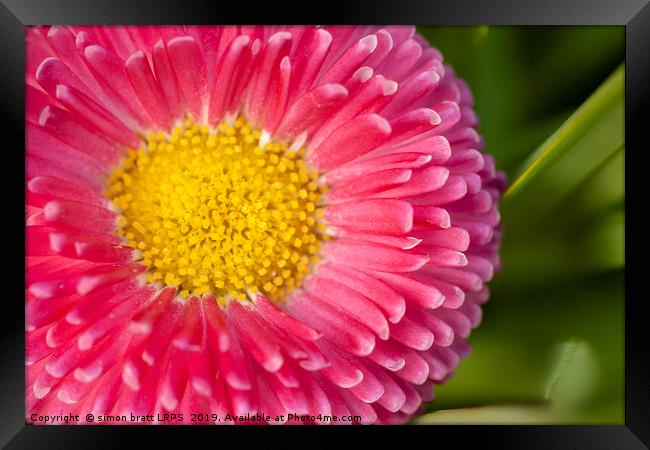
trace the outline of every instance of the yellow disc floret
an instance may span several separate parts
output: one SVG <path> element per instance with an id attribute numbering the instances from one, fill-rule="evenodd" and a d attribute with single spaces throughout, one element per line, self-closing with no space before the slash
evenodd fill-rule
<path id="1" fill-rule="evenodd" d="M 148 280 L 178 287 L 182 296 L 210 293 L 221 299 L 231 298 L 244 299 L 247 291 L 260 291 L 273 300 L 280 300 L 293 289 L 299 287 L 310 266 L 317 261 L 320 241 L 324 239 L 319 203 L 323 189 L 317 183 L 318 173 L 307 168 L 302 158 L 303 150 L 292 151 L 286 143 L 270 142 L 260 147 L 260 133 L 240 117 L 231 125 L 222 122 L 216 129 L 187 120 L 169 134 L 161 133 L 147 135 L 145 146 L 136 150 L 130 149 L 122 165 L 111 174 L 106 194 L 120 211 L 118 231 L 129 245 L 141 251 L 143 262 L 148 268 Z"/>

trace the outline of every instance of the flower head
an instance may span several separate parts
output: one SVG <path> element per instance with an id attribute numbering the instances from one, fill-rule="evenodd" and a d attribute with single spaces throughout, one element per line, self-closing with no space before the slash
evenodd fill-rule
<path id="1" fill-rule="evenodd" d="M 488 299 L 487 283 L 499 265 L 499 197 L 504 181 L 491 156 L 484 154 L 468 87 L 412 27 L 65 27 L 31 28 L 27 35 L 27 294 L 27 413 L 44 413 L 103 414 L 212 413 L 217 414 L 308 415 L 307 422 L 325 421 L 322 416 L 359 416 L 364 423 L 402 423 L 433 397 L 433 384 L 446 381 L 469 348 L 466 338 L 482 317 L 480 305 Z"/>

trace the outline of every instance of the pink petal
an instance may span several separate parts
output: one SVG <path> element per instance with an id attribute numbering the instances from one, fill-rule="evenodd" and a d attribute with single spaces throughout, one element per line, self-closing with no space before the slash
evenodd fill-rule
<path id="1" fill-rule="evenodd" d="M 178 85 L 185 105 L 196 120 L 204 120 L 207 115 L 208 99 L 208 94 L 206 85 L 207 75 L 205 67 L 205 62 L 200 47 L 194 38 L 186 36 L 172 38 L 167 44 L 168 53 L 173 69 L 178 81 Z"/>
<path id="2" fill-rule="evenodd" d="M 418 254 L 383 246 L 369 244 L 351 241 L 347 242 L 343 241 L 331 241 L 326 244 L 323 249 L 323 255 L 333 261 L 343 265 L 375 270 L 393 272 L 407 272 L 414 271 L 426 264 L 429 259 L 426 255 Z"/>
<path id="3" fill-rule="evenodd" d="M 409 203 L 397 200 L 376 200 L 356 201 L 330 205 L 325 210 L 325 218 L 330 224 L 349 228 L 359 231 L 393 234 L 397 235 L 409 232 L 412 225 L 413 209 Z"/>
<path id="4" fill-rule="evenodd" d="M 155 125 L 160 129 L 168 129 L 172 126 L 173 117 L 162 89 L 154 77 L 153 73 L 148 61 L 147 57 L 143 51 L 137 51 L 128 58 L 125 63 L 126 72 L 131 82 L 133 88 L 140 101 L 151 117 Z"/>
<path id="5" fill-rule="evenodd" d="M 370 114 L 357 117 L 336 130 L 317 147 L 311 151 L 310 162 L 322 170 L 328 170 L 350 161 L 376 147 L 390 134 L 391 128 L 387 120 L 376 114 Z"/>

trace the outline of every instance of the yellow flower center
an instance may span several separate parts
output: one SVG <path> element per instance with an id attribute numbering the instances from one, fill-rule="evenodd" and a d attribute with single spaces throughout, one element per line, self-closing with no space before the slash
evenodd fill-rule
<path id="1" fill-rule="evenodd" d="M 292 151 L 286 143 L 270 142 L 260 146 L 260 133 L 240 117 L 231 125 L 222 122 L 216 129 L 187 120 L 170 133 L 149 134 L 143 148 L 129 149 L 121 167 L 116 168 L 109 179 L 106 195 L 120 211 L 117 230 L 129 245 L 141 251 L 142 261 L 148 268 L 148 280 L 178 287 L 182 296 L 211 293 L 223 302 L 228 298 L 246 299 L 246 291 L 261 292 L 276 301 L 301 284 L 311 265 L 317 261 L 320 242 L 325 238 L 319 218 L 323 213 L 318 206 L 324 189 L 317 183 L 318 173 L 307 168 L 302 158 L 304 150 Z"/>

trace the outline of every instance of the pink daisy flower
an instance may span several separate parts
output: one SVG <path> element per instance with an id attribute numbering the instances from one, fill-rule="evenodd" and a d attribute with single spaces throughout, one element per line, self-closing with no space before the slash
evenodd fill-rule
<path id="1" fill-rule="evenodd" d="M 469 88 L 412 27 L 70 27 L 30 28 L 27 34 L 26 113 L 27 198 L 26 387 L 27 415 L 79 414 L 81 424 L 87 415 L 154 415 L 153 422 L 175 423 L 195 412 L 206 415 L 198 420 L 208 424 L 229 414 L 251 423 L 262 417 L 305 416 L 301 423 L 330 422 L 326 417 L 349 418 L 339 423 L 403 423 L 434 396 L 433 385 L 446 381 L 469 350 L 467 336 L 481 320 L 481 306 L 488 298 L 487 282 L 499 266 L 499 198 L 505 177 L 496 171 L 493 158 L 483 153 Z"/>

